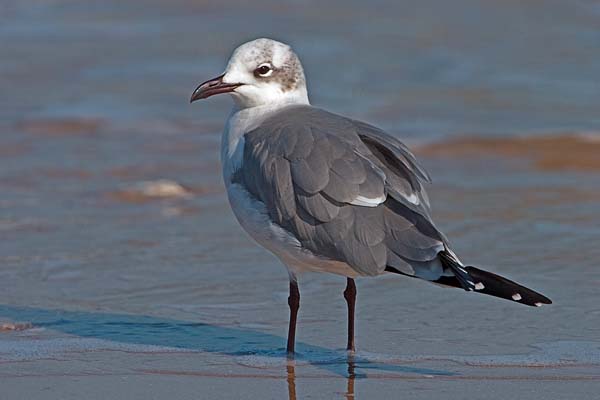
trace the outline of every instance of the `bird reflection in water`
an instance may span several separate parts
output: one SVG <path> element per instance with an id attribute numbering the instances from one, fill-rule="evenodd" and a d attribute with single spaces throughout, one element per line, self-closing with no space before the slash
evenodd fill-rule
<path id="1" fill-rule="evenodd" d="M 289 360 L 287 364 L 287 376 L 288 394 L 289 400 L 296 400 L 296 396 L 295 373 L 295 363 L 293 360 Z"/>
<path id="2" fill-rule="evenodd" d="M 346 399 L 351 400 L 355 400 L 354 393 L 354 383 L 356 375 L 355 372 L 355 365 L 352 355 L 347 359 L 348 370 L 346 391 L 344 395 Z M 296 400 L 296 385 L 295 378 L 296 380 L 295 369 L 295 360 L 288 360 L 286 368 L 287 372 L 287 376 L 288 394 L 289 400 Z"/>
<path id="3" fill-rule="evenodd" d="M 356 375 L 355 374 L 355 364 L 353 358 L 353 356 L 349 356 L 348 361 L 347 359 L 348 368 L 347 387 L 345 395 L 346 399 L 354 399 L 354 383 Z"/>

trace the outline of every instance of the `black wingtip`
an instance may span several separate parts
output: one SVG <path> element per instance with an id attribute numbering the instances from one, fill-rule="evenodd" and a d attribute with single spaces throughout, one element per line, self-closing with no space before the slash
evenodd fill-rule
<path id="1" fill-rule="evenodd" d="M 539 307 L 545 304 L 552 304 L 552 301 L 547 297 L 533 290 L 500 276 L 487 271 L 482 270 L 468 265 L 465 269 L 479 288 L 476 287 L 476 291 L 485 294 L 510 300 L 517 303 L 535 307 Z"/>

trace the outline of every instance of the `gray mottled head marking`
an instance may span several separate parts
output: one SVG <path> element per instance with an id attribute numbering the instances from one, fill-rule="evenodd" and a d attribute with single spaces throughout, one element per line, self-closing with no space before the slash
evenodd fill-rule
<path id="1" fill-rule="evenodd" d="M 298 57 L 289 45 L 273 40 L 264 38 L 260 38 L 249 42 L 242 45 L 235 50 L 231 58 L 230 63 L 242 64 L 251 69 L 255 77 L 265 82 L 276 82 L 280 84 L 283 91 L 288 91 L 296 89 L 300 85 L 306 83 L 302 66 Z M 254 72 L 260 65 L 269 63 L 273 68 L 273 73 L 267 77 L 262 77 Z"/>
<path id="2" fill-rule="evenodd" d="M 260 38 L 238 47 L 232 56 L 232 61 L 240 62 L 252 69 L 254 76 L 258 79 L 264 82 L 274 82 L 279 83 L 283 92 L 294 90 L 301 84 L 305 84 L 305 79 L 302 66 L 298 57 L 288 45 L 270 39 Z M 256 72 L 257 68 L 264 64 L 272 65 L 273 73 L 265 78 Z"/>
<path id="3" fill-rule="evenodd" d="M 281 68 L 275 69 L 271 79 L 277 80 L 281 85 L 283 92 L 296 89 L 299 84 L 305 85 L 305 80 L 303 70 L 299 60 L 295 54 L 291 49 Z"/>
<path id="4" fill-rule="evenodd" d="M 239 108 L 245 108 L 263 105 L 288 104 L 309 104 L 306 88 L 306 82 L 301 62 L 291 47 L 285 44 L 271 39 L 262 38 L 251 41 L 240 46 L 233 52 L 228 64 L 222 82 L 233 84 L 241 84 L 231 93 Z M 268 69 L 259 70 L 261 66 L 268 66 Z"/>

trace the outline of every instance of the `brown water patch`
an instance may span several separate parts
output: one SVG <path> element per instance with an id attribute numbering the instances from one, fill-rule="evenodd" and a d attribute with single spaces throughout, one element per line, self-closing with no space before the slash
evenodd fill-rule
<path id="1" fill-rule="evenodd" d="M 16 126 L 18 130 L 28 133 L 40 135 L 61 136 L 86 135 L 92 135 L 97 133 L 104 123 L 102 120 L 95 118 L 42 118 L 38 119 L 30 119 L 19 122 Z"/>
<path id="2" fill-rule="evenodd" d="M 42 176 L 50 178 L 61 179 L 71 179 L 84 180 L 88 179 L 93 175 L 89 171 L 76 169 L 56 168 L 45 168 L 35 172 L 38 173 Z"/>
<path id="3" fill-rule="evenodd" d="M 7 322 L 5 323 L 0 323 L 0 332 L 21 331 L 28 329 L 30 329 L 33 327 L 31 323 L 27 322 Z"/>
<path id="4" fill-rule="evenodd" d="M 436 189 L 440 195 L 435 197 L 449 199 L 454 202 L 463 202 L 470 198 L 472 206 L 460 210 L 454 209 L 445 210 L 440 217 L 449 220 L 462 220 L 476 216 L 519 220 L 527 215 L 532 216 L 541 207 L 550 207 L 600 204 L 600 189 L 593 187 L 551 187 L 537 186 L 526 188 L 512 187 L 508 193 L 504 187 L 482 191 L 478 188 L 468 188 L 439 184 Z M 588 221 L 581 220 L 573 213 L 563 214 L 559 213 L 547 216 L 553 220 L 567 219 L 573 224 Z"/>
<path id="5" fill-rule="evenodd" d="M 555 171 L 571 170 L 576 171 L 600 171 L 600 134 L 587 136 L 574 134 L 559 134 L 557 135 L 517 137 L 495 137 L 491 138 L 477 137 L 464 137 L 437 142 L 420 147 L 416 149 L 418 153 L 427 156 L 441 156 L 445 157 L 468 156 L 480 156 L 492 155 L 504 157 L 524 158 L 530 160 L 535 168 L 540 170 Z"/>

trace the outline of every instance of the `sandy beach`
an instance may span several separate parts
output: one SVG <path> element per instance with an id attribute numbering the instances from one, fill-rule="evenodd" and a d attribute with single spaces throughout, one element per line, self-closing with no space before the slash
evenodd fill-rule
<path id="1" fill-rule="evenodd" d="M 0 104 L 0 399 L 389 399 L 475 398 L 496 399 L 596 399 L 600 390 L 600 218 L 598 51 L 600 6 L 585 0 L 572 7 L 560 2 L 492 2 L 471 6 L 468 1 L 386 5 L 370 8 L 359 2 L 317 3 L 148 1 L 143 8 L 130 0 L 90 4 L 59 0 L 36 2 L 7 0 L 0 7 Z M 298 357 L 292 362 L 285 357 L 288 274 L 275 258 L 249 240 L 237 224 L 226 202 L 219 162 L 220 133 L 231 105 L 227 98 L 189 106 L 189 96 L 198 83 L 220 72 L 232 48 L 250 38 L 278 33 L 300 53 L 307 69 L 313 104 L 381 126 L 408 143 L 434 179 L 429 191 L 435 220 L 467 262 L 507 276 L 549 296 L 555 304 L 536 309 L 395 276 L 358 280 L 357 353 L 350 357 L 345 351 L 344 278 L 325 275 L 305 275 L 299 283 L 303 297 L 298 328 Z M 335 73 L 331 65 L 344 65 L 343 73 Z"/>

